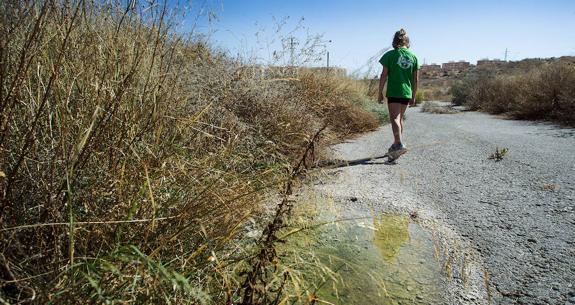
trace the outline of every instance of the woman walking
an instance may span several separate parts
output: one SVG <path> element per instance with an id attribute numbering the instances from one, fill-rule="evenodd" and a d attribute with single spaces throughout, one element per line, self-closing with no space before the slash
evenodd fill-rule
<path id="1" fill-rule="evenodd" d="M 402 142 L 403 122 L 404 115 L 408 106 L 414 106 L 415 102 L 418 84 L 418 72 L 420 65 L 416 56 L 409 50 L 410 44 L 406 31 L 401 29 L 395 33 L 392 45 L 394 49 L 385 53 L 379 61 L 384 66 L 380 77 L 378 103 L 384 100 L 383 89 L 387 80 L 387 86 L 386 95 L 392 129 L 394 137 L 394 141 L 388 151 L 389 161 L 393 161 L 398 158 L 403 154 L 407 152 L 407 146 Z"/>

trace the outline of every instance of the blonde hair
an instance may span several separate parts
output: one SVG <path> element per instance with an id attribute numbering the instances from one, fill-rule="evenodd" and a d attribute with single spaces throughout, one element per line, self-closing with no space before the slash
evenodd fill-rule
<path id="1" fill-rule="evenodd" d="M 401 29 L 395 33 L 393 40 L 392 46 L 396 49 L 402 47 L 410 48 L 410 42 L 406 32 L 403 28 Z"/>

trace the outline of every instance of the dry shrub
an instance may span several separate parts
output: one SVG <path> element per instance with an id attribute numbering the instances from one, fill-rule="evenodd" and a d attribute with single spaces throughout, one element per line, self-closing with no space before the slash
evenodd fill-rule
<path id="1" fill-rule="evenodd" d="M 379 79 L 375 78 L 377 79 L 365 79 L 358 81 L 360 82 L 365 86 L 366 90 L 366 95 L 375 101 L 378 97 L 379 83 Z"/>
<path id="2" fill-rule="evenodd" d="M 525 95 L 519 103 L 516 115 L 518 118 L 537 119 L 545 119 L 574 124 L 575 122 L 575 96 L 573 93 L 575 86 L 575 64 L 555 63 L 545 66 L 527 76 L 521 91 Z"/>
<path id="3" fill-rule="evenodd" d="M 517 84 L 521 84 L 521 79 L 513 78 L 506 78 L 499 76 L 491 78 L 480 78 L 478 81 L 477 86 L 471 89 L 469 100 L 473 101 L 473 108 L 479 108 L 485 111 L 496 114 L 509 112 L 516 103 L 516 100 L 520 97 Z"/>
<path id="4" fill-rule="evenodd" d="M 466 77 L 466 78 L 456 81 L 451 87 L 449 91 L 452 97 L 451 101 L 454 105 L 458 106 L 465 105 L 474 110 L 478 109 L 472 103 L 470 97 L 471 90 L 476 80 L 470 77 Z"/>
<path id="5" fill-rule="evenodd" d="M 451 114 L 458 113 L 458 111 L 457 110 L 452 108 L 452 107 L 440 105 L 439 103 L 432 101 L 425 101 L 421 109 L 422 112 L 438 114 Z"/>
<path id="6" fill-rule="evenodd" d="M 568 124 L 575 124 L 575 64 L 567 62 L 560 61 L 554 63 L 538 66 L 530 70 L 495 76 L 491 75 L 483 75 L 478 77 L 468 78 L 460 81 L 453 86 L 452 91 L 454 104 L 464 104 L 472 109 L 479 109 L 493 114 L 505 113 L 520 119 L 537 119 L 550 120 Z"/>
<path id="7" fill-rule="evenodd" d="M 269 82 L 243 75 L 241 66 L 200 41 L 188 40 L 173 30 L 173 17 L 164 5 L 153 2 L 131 2 L 127 8 L 102 2 L 29 0 L 1 2 L 0 79 L 0 211 L 0 301 L 69 304 L 86 302 L 89 298 L 95 303 L 220 303 L 224 300 L 237 300 L 238 275 L 247 267 L 242 258 L 250 252 L 237 244 L 245 220 L 258 212 L 265 194 L 283 183 L 293 162 L 302 152 L 312 133 L 326 122 L 334 134 L 347 135 L 371 129 L 376 125 L 373 118 L 348 99 L 354 92 L 339 88 L 327 79 L 307 76 L 300 82 Z"/>
<path id="8" fill-rule="evenodd" d="M 323 78 L 308 74 L 302 76 L 298 86 L 299 90 L 298 95 L 303 99 L 305 103 L 309 103 L 312 111 L 318 116 L 323 118 L 328 123 L 333 131 L 341 135 L 350 135 L 375 129 L 379 126 L 379 122 L 374 115 L 362 110 L 362 102 L 365 98 L 357 87 L 355 82 L 346 83 L 337 78 Z"/>

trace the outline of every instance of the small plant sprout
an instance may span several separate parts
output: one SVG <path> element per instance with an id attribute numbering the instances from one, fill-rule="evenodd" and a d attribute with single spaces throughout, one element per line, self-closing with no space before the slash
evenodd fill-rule
<path id="1" fill-rule="evenodd" d="M 501 150 L 497 147 L 496 146 L 496 151 L 492 154 L 490 155 L 488 159 L 493 160 L 494 160 L 497 162 L 501 161 L 507 154 L 509 150 L 508 148 L 502 148 Z"/>

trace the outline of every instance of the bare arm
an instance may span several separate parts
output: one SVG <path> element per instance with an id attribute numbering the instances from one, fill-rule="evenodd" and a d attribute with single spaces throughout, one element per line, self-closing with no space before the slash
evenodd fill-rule
<path id="1" fill-rule="evenodd" d="M 419 77 L 419 70 L 415 70 L 412 76 L 412 98 L 409 105 L 411 106 L 415 106 L 416 99 L 418 87 Z"/>
<path id="2" fill-rule="evenodd" d="M 387 79 L 388 74 L 388 70 L 384 65 L 382 72 L 380 76 L 379 86 L 378 95 L 378 102 L 382 102 L 384 98 L 383 94 L 383 90 Z"/>

